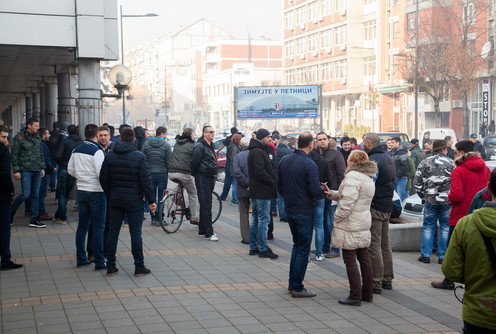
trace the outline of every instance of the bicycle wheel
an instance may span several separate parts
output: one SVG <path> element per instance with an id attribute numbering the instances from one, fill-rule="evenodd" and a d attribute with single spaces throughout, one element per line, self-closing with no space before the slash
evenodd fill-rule
<path id="1" fill-rule="evenodd" d="M 222 211 L 222 202 L 219 195 L 215 192 L 213 192 L 212 199 L 212 224 L 215 223 L 220 216 Z"/>
<path id="2" fill-rule="evenodd" d="M 167 233 L 173 233 L 177 231 L 180 227 L 182 223 L 184 215 L 184 210 L 183 205 L 177 195 L 175 193 L 167 195 L 165 199 L 162 207 L 162 211 L 160 214 L 160 224 L 163 230 Z"/>

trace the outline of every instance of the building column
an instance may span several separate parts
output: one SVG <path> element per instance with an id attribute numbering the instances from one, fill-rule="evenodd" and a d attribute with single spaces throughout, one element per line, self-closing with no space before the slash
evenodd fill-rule
<path id="1" fill-rule="evenodd" d="M 30 94 L 26 94 L 25 96 L 26 114 L 26 120 L 27 120 L 32 117 L 33 111 L 32 95 Z"/>
<path id="2" fill-rule="evenodd" d="M 38 92 L 33 92 L 32 95 L 32 117 L 36 119 L 40 120 L 40 93 Z"/>
<path id="3" fill-rule="evenodd" d="M 78 118 L 77 114 L 76 101 L 76 69 L 73 67 L 67 67 L 62 69 L 61 73 L 57 73 L 58 99 L 58 121 L 62 123 L 65 122 L 72 124 L 77 124 Z"/>
<path id="4" fill-rule="evenodd" d="M 77 102 L 80 132 L 84 137 L 84 129 L 87 124 L 92 124 L 101 125 L 101 117 L 102 107 L 100 83 L 100 64 L 99 60 L 93 59 L 79 59 L 78 70 L 79 98 Z"/>
<path id="5" fill-rule="evenodd" d="M 54 78 L 50 78 L 45 81 L 45 119 L 43 125 L 48 128 L 51 128 L 53 123 L 57 120 L 57 96 L 58 98 L 56 79 Z"/>
<path id="6" fill-rule="evenodd" d="M 46 89 L 44 84 L 41 84 L 40 87 L 40 115 L 39 119 L 41 124 L 45 124 L 46 114 Z"/>

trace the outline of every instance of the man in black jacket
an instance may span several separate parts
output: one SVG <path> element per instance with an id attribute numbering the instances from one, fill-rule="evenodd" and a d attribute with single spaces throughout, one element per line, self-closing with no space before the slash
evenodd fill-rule
<path id="1" fill-rule="evenodd" d="M 293 151 L 288 147 L 289 141 L 288 143 L 288 138 L 283 136 L 281 140 L 277 146 L 275 159 L 276 161 L 276 165 L 279 165 L 279 163 L 283 157 L 292 153 Z M 283 222 L 287 222 L 287 217 L 285 207 L 284 199 L 281 194 L 277 191 L 277 201 L 279 216 L 279 220 Z"/>
<path id="2" fill-rule="evenodd" d="M 386 152 L 384 147 L 380 142 L 379 136 L 375 133 L 368 133 L 363 137 L 364 150 L 369 154 L 369 160 L 377 162 L 378 171 L 378 175 L 375 183 L 376 187 L 371 206 L 372 223 L 371 228 L 371 243 L 369 249 L 369 253 L 372 261 L 374 276 L 374 283 L 373 292 L 377 294 L 382 294 L 382 288 L 392 290 L 392 281 L 394 277 L 393 270 L 393 263 L 391 247 L 389 241 L 389 219 L 393 207 L 392 200 L 395 187 L 394 183 L 396 172 L 394 161 Z"/>
<path id="3" fill-rule="evenodd" d="M 250 197 L 252 201 L 252 221 L 250 225 L 250 255 L 257 255 L 262 258 L 267 258 L 275 259 L 279 256 L 271 251 L 267 243 L 268 227 L 270 220 L 270 212 L 271 200 L 276 197 L 276 179 L 273 161 L 273 150 L 269 145 L 271 138 L 270 132 L 262 128 L 257 131 L 256 138 L 250 140 L 248 159 L 249 185 Z"/>
<path id="4" fill-rule="evenodd" d="M 215 136 L 215 132 L 211 126 L 204 126 L 202 132 L 202 136 L 196 144 L 193 150 L 191 168 L 191 173 L 194 177 L 197 190 L 200 209 L 199 220 L 199 235 L 204 236 L 210 241 L 218 241 L 218 238 L 213 229 L 212 216 L 212 195 L 215 185 L 217 169 L 217 158 L 213 144 L 213 140 Z"/>
<path id="5" fill-rule="evenodd" d="M 408 189 L 406 189 L 408 178 L 409 173 L 408 154 L 405 148 L 401 144 L 401 139 L 398 137 L 393 137 L 391 140 L 393 147 L 393 160 L 395 164 L 396 172 L 395 185 L 397 193 L 399 196 L 402 203 L 408 196 Z"/>
<path id="6" fill-rule="evenodd" d="M 143 201 L 144 196 L 148 201 L 151 213 L 157 209 L 153 195 L 152 182 L 149 167 L 144 154 L 138 150 L 134 144 L 135 138 L 133 130 L 125 127 L 119 136 L 121 141 L 117 143 L 112 151 L 107 154 L 100 172 L 100 183 L 105 193 L 110 200 L 110 222 L 106 252 L 108 263 L 107 276 L 112 276 L 118 273 L 115 256 L 119 234 L 125 213 L 127 214 L 131 239 L 131 245 L 135 268 L 134 276 L 142 276 L 152 273 L 144 264 L 142 240 L 142 227 L 144 210 Z"/>
<path id="7" fill-rule="evenodd" d="M 474 151 L 480 153 L 482 159 L 485 160 L 486 160 L 486 154 L 484 146 L 478 139 L 478 138 L 477 134 L 473 133 L 470 136 L 470 140 L 473 144 L 474 142 Z"/>

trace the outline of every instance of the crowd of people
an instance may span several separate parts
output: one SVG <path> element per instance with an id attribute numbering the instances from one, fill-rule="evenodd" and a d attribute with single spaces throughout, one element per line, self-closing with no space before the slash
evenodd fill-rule
<path id="1" fill-rule="evenodd" d="M 343 137 L 339 143 L 323 131 L 317 134 L 303 133 L 295 140 L 261 128 L 245 138 L 235 127 L 223 143 L 227 148 L 226 176 L 220 200 L 226 201 L 231 190 L 231 204 L 239 207 L 241 243 L 249 245 L 249 255 L 272 259 L 279 258 L 268 245 L 274 238 L 274 217 L 288 224 L 293 238 L 287 291 L 295 298 L 312 297 L 316 294 L 304 288 L 304 277 L 312 252 L 316 261 L 343 256 L 350 285 L 349 296 L 339 300 L 340 304 L 359 306 L 363 302 L 373 302 L 373 295 L 393 288 L 394 273 L 392 252 L 389 239 L 389 227 L 395 193 L 402 202 L 412 193 L 417 193 L 422 201 L 424 218 L 419 262 L 429 263 L 434 253 L 446 276 L 442 282 L 432 282 L 433 288 L 454 289 L 455 282 L 465 283 L 467 290 L 463 313 L 467 334 L 481 328 L 496 330 L 489 317 L 494 316 L 496 263 L 492 264 L 496 234 L 492 197 L 496 190 L 496 172 L 491 173 L 484 160 L 477 137 L 459 141 L 452 148 L 452 137 L 441 140 L 425 140 L 421 149 L 418 139 L 412 139 L 407 149 L 397 136 L 382 144 L 376 133 L 365 134 L 359 146 L 355 138 Z M 193 129 L 187 128 L 177 135 L 174 149 L 168 144 L 166 127 L 157 127 L 153 138 L 145 128 L 122 125 L 116 137 L 112 126 L 89 124 L 83 130 L 84 140 L 78 135 L 81 131 L 76 125 L 55 123 L 52 130 L 40 128 L 37 119 L 28 119 L 25 127 L 13 139 L 9 151 L 8 128 L 0 126 L 0 168 L 1 270 L 17 269 L 23 266 L 10 261 L 10 226 L 22 202 L 31 228 L 44 228 L 48 219 L 57 224 L 67 224 L 67 204 L 74 186 L 79 216 L 75 242 L 78 269 L 94 264 L 96 270 L 106 270 L 107 276 L 117 275 L 116 251 L 121 224 L 128 223 L 136 277 L 152 273 L 144 264 L 142 230 L 145 212 L 150 212 L 152 225 L 160 224 L 161 199 L 169 180 L 182 183 L 187 192 L 192 224 L 198 225 L 198 235 L 209 241 L 218 241 L 212 222 L 212 194 L 215 186 L 218 163 L 214 144 L 215 130 L 210 126 L 204 126 L 197 141 Z M 44 202 L 48 191 L 56 192 L 57 210 L 53 217 L 45 210 Z M 21 183 L 21 192 L 12 203 L 14 191 L 11 175 Z M 316 250 L 310 251 L 313 239 Z"/>

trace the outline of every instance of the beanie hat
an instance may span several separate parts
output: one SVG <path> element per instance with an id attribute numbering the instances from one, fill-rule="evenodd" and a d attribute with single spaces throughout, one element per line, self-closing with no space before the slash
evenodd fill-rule
<path id="1" fill-rule="evenodd" d="M 269 131 L 263 128 L 257 130 L 256 138 L 259 140 L 261 140 L 271 135 Z"/>

